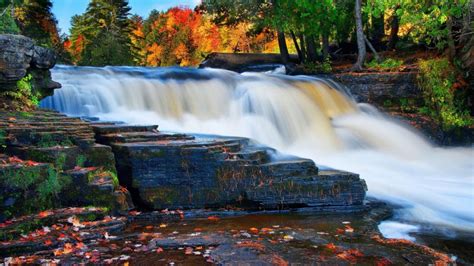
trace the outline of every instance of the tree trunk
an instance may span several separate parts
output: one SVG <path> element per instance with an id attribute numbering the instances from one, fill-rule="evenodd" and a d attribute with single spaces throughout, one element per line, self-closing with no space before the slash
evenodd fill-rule
<path id="1" fill-rule="evenodd" d="M 398 42 L 399 22 L 399 18 L 396 12 L 400 7 L 398 5 L 395 9 L 391 19 L 391 30 L 390 32 L 388 46 L 387 45 L 388 50 L 393 50 L 395 47 L 397 42 Z"/>
<path id="2" fill-rule="evenodd" d="M 382 40 L 385 34 L 384 29 L 384 14 L 382 11 L 382 14 L 378 17 L 373 17 L 372 20 L 372 43 L 376 48 L 380 49 L 381 47 Z"/>
<path id="3" fill-rule="evenodd" d="M 357 40 L 358 52 L 358 56 L 357 61 L 352 68 L 353 71 L 358 71 L 362 70 L 366 55 L 366 48 L 364 39 L 364 35 L 362 22 L 361 9 L 361 0 L 355 0 L 355 14 L 356 30 Z"/>
<path id="4" fill-rule="evenodd" d="M 322 48 L 323 60 L 326 60 L 329 56 L 329 37 L 327 32 L 323 32 L 322 37 Z"/>
<path id="5" fill-rule="evenodd" d="M 289 62 L 289 55 L 285 37 L 284 32 L 280 31 L 277 32 L 278 37 L 278 41 L 281 58 L 283 63 L 286 64 Z"/>
<path id="6" fill-rule="evenodd" d="M 11 18 L 14 19 L 15 19 L 15 13 L 14 0 L 11 0 Z"/>
<path id="7" fill-rule="evenodd" d="M 368 40 L 366 36 L 364 36 L 365 41 L 367 45 L 372 52 L 374 56 L 374 57 L 379 64 L 382 61 L 381 58 L 372 45 L 369 40 Z"/>
<path id="8" fill-rule="evenodd" d="M 306 37 L 307 49 L 307 56 L 309 61 L 312 62 L 316 62 L 317 60 L 316 43 L 315 45 L 314 37 L 312 36 L 308 36 Z"/>
<path id="9" fill-rule="evenodd" d="M 297 39 L 293 31 L 290 31 L 291 35 L 293 41 L 298 54 L 298 56 L 300 63 L 303 63 L 304 59 L 304 58 L 298 43 L 297 40 Z"/>
<path id="10" fill-rule="evenodd" d="M 303 34 L 299 34 L 300 45 L 301 47 L 301 52 L 303 57 L 303 61 L 306 61 L 306 46 L 304 36 Z"/>
<path id="11" fill-rule="evenodd" d="M 449 16 L 447 21 L 446 24 L 448 32 L 448 60 L 449 58 L 450 62 L 454 62 L 454 58 L 456 54 L 454 37 L 453 36 L 453 17 L 451 16 Z"/>

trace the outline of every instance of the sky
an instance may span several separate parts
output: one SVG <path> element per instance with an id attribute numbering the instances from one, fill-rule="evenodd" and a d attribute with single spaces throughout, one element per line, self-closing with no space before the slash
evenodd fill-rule
<path id="1" fill-rule="evenodd" d="M 82 14 L 86 10 L 89 0 L 53 0 L 53 12 L 56 17 L 58 21 L 58 25 L 62 33 L 66 33 L 69 34 L 70 22 L 72 16 L 78 14 Z M 151 10 L 155 9 L 160 10 L 166 10 L 171 7 L 176 6 L 185 6 L 193 8 L 201 1 L 199 0 L 129 0 L 129 4 L 131 7 L 131 14 L 137 14 L 143 17 L 147 17 Z"/>

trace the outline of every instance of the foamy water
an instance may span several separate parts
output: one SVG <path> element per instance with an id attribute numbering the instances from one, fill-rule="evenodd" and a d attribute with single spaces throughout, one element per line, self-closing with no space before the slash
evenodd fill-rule
<path id="1" fill-rule="evenodd" d="M 424 137 L 413 129 L 379 112 L 373 107 L 357 104 L 335 84 L 329 81 L 304 76 L 292 77 L 270 73 L 245 73 L 241 75 L 229 71 L 212 69 L 202 70 L 174 68 L 163 68 L 159 69 L 126 67 L 114 68 L 84 68 L 56 67 L 53 71 L 53 79 L 61 83 L 64 87 L 56 91 L 54 95 L 42 101 L 41 105 L 72 115 L 93 116 L 106 120 L 119 121 L 135 124 L 159 124 L 161 130 L 249 137 L 284 152 L 312 159 L 319 165 L 356 172 L 368 182 L 368 195 L 405 206 L 399 218 L 414 223 L 437 225 L 465 231 L 474 231 L 474 151 L 473 147 L 459 148 L 439 148 L 426 141 Z"/>

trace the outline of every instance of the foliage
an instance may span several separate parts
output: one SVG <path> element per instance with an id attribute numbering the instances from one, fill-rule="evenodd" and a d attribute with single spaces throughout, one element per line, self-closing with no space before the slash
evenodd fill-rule
<path id="1" fill-rule="evenodd" d="M 306 73 L 331 73 L 332 69 L 331 63 L 329 59 L 327 59 L 321 63 L 317 62 L 305 62 L 303 65 L 303 67 Z"/>
<path id="2" fill-rule="evenodd" d="M 6 147 L 7 132 L 3 129 L 0 129 L 0 151 L 4 150 Z"/>
<path id="3" fill-rule="evenodd" d="M 133 63 L 130 49 L 131 43 L 129 36 L 130 30 L 129 12 L 130 8 L 127 1 L 123 0 L 92 0 L 89 4 L 85 13 L 81 15 L 77 15 L 72 18 L 71 38 L 65 41 L 64 46 L 70 53 L 74 62 L 83 65 L 93 65 L 97 66 L 112 65 L 129 65 Z"/>
<path id="4" fill-rule="evenodd" d="M 38 45 L 50 48 L 60 47 L 60 39 L 57 27 L 57 21 L 52 13 L 52 4 L 51 0 L 18 0 L 15 6 L 15 16 L 21 30 L 21 34 L 29 37 L 35 40 Z"/>
<path id="5" fill-rule="evenodd" d="M 37 146 L 41 148 L 45 148 L 59 146 L 73 146 L 73 145 L 72 141 L 68 138 L 62 138 L 62 136 L 61 135 L 61 139 L 55 139 L 49 134 L 44 134 L 40 139 L 37 144 Z"/>
<path id="6" fill-rule="evenodd" d="M 16 86 L 16 90 L 3 92 L 1 96 L 7 96 L 27 107 L 33 107 L 38 106 L 39 102 L 40 94 L 34 90 L 32 81 L 33 77 L 30 73 L 17 82 Z"/>
<path id="7" fill-rule="evenodd" d="M 3 15 L 1 15 L 0 16 L 0 34 L 19 34 L 20 30 L 17 25 L 14 19 L 15 18 L 12 18 L 10 13 L 8 9 L 11 7 L 7 6 L 5 7 L 0 7 L 0 15 L 4 11 Z"/>
<path id="8" fill-rule="evenodd" d="M 79 154 L 76 158 L 76 166 L 80 167 L 84 167 L 87 160 L 87 157 L 82 154 Z"/>
<path id="9" fill-rule="evenodd" d="M 444 129 L 450 129 L 455 127 L 459 127 L 472 125 L 473 121 L 468 112 L 462 105 L 463 101 L 459 97 L 459 92 L 455 85 L 456 79 L 456 72 L 454 68 L 447 59 L 443 58 L 442 59 L 422 60 L 419 61 L 419 67 L 420 71 L 417 79 L 420 87 L 422 88 L 426 107 L 425 112 L 427 112 L 442 125 Z"/>
<path id="10" fill-rule="evenodd" d="M 403 60 L 395 59 L 391 58 L 387 58 L 381 62 L 377 62 L 376 58 L 365 64 L 369 68 L 374 69 L 382 71 L 395 71 L 399 69 L 403 64 Z"/>

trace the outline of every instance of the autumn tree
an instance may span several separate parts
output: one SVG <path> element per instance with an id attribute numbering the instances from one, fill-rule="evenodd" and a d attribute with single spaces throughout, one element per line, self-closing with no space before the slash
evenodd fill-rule
<path id="1" fill-rule="evenodd" d="M 57 21 L 52 13 L 52 2 L 49 0 L 23 0 L 21 3 L 15 6 L 15 16 L 20 28 L 22 34 L 35 40 L 37 44 L 52 48 L 60 46 L 60 39 L 57 27 Z"/>

